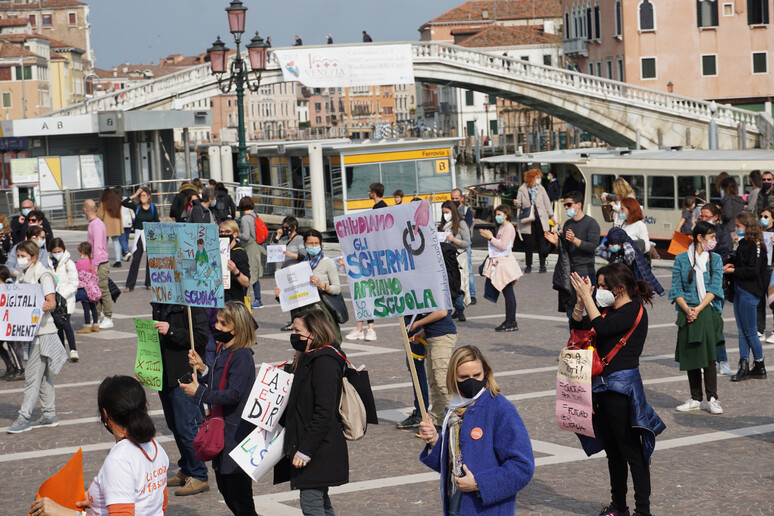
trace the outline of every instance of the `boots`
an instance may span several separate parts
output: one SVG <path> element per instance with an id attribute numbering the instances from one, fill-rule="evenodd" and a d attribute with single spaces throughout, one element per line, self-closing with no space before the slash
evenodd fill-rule
<path id="1" fill-rule="evenodd" d="M 742 358 L 739 361 L 739 368 L 736 374 L 731 377 L 731 381 L 740 381 L 745 380 L 750 378 L 750 372 L 748 363 L 748 359 Z"/>
<path id="2" fill-rule="evenodd" d="M 18 369 L 12 364 L 8 366 L 4 375 L 0 376 L 0 380 L 10 380 L 10 378 L 16 375 L 18 371 Z"/>
<path id="3" fill-rule="evenodd" d="M 752 369 L 749 370 L 749 378 L 754 379 L 766 379 L 767 375 L 764 362 L 763 360 L 759 361 L 754 361 Z"/>

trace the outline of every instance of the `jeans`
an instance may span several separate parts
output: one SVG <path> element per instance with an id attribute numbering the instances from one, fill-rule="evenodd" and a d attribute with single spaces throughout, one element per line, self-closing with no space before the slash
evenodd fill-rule
<path id="1" fill-rule="evenodd" d="M 112 318 L 113 314 L 113 304 L 108 285 L 108 280 L 110 269 L 109 261 L 98 265 L 97 273 L 99 280 L 99 287 L 102 293 L 102 297 L 97 304 L 97 308 L 98 312 L 102 312 L 106 318 Z"/>
<path id="2" fill-rule="evenodd" d="M 43 415 L 50 418 L 55 416 L 55 395 L 52 374 L 49 367 L 49 358 L 41 356 L 41 336 L 37 336 L 31 343 L 29 350 L 29 355 L 26 367 L 23 402 L 19 413 L 21 417 L 29 420 L 39 398 L 42 407 Z"/>
<path id="3" fill-rule="evenodd" d="M 471 297 L 476 297 L 476 291 L 475 276 L 472 261 L 472 248 L 469 246 L 466 250 L 468 262 L 469 280 L 469 292 Z"/>
<path id="4" fill-rule="evenodd" d="M 721 362 L 728 362 L 728 358 L 725 343 L 723 345 L 716 348 L 716 363 Z M 721 300 L 721 315 L 724 308 L 725 300 Z M 723 339 L 725 340 L 724 334 Z"/>
<path id="5" fill-rule="evenodd" d="M 139 240 L 137 244 L 135 252 L 133 253 L 129 271 L 126 282 L 126 289 L 133 290 L 135 286 L 141 261 L 143 260 L 144 252 L 143 240 Z M 146 259 L 145 282 L 145 286 L 148 287 L 151 285 L 150 281 L 149 268 Z"/>
<path id="6" fill-rule="evenodd" d="M 328 495 L 328 487 L 323 488 L 311 489 L 300 489 L 300 504 L 302 512 L 304 516 L 335 516 L 330 499 Z"/>
<path id="7" fill-rule="evenodd" d="M 425 360 L 415 359 L 413 359 L 421 394 L 423 398 L 425 411 L 427 411 L 429 407 L 429 397 L 427 373 L 425 367 Z M 421 414 L 418 399 L 414 390 L 414 409 L 417 414 Z M 407 358 L 406 360 L 407 369 L 408 368 L 410 372 L 410 369 Z"/>
<path id="8" fill-rule="evenodd" d="M 128 242 L 129 236 L 131 232 L 131 227 L 127 227 L 129 228 L 124 228 L 123 233 L 118 237 L 121 248 L 122 254 L 130 253 Z"/>
<path id="9" fill-rule="evenodd" d="M 446 380 L 450 359 L 457 340 L 457 334 L 448 334 L 426 339 L 428 344 L 426 363 L 429 389 L 432 402 L 431 417 L 433 424 L 440 426 L 443 422 L 448 404 L 451 398 L 447 388 Z"/>
<path id="10" fill-rule="evenodd" d="M 86 326 L 92 324 L 92 319 L 94 324 L 98 324 L 98 314 L 95 302 L 85 301 L 81 301 L 84 311 L 84 322 Z"/>
<path id="11" fill-rule="evenodd" d="M 243 470 L 239 469 L 233 474 L 221 474 L 216 471 L 215 474 L 218 489 L 223 497 L 226 504 L 233 514 L 237 516 L 257 516 L 254 501 L 252 494 L 252 480 Z"/>
<path id="12" fill-rule="evenodd" d="M 506 323 L 515 323 L 516 319 L 516 315 L 517 304 L 514 291 L 514 286 L 516 281 L 512 281 L 503 288 L 502 293 L 505 299 L 505 307 Z"/>
<path id="13" fill-rule="evenodd" d="M 763 360 L 763 354 L 762 345 L 757 334 L 756 314 L 756 310 L 759 300 L 757 296 L 743 289 L 737 284 L 735 285 L 734 310 L 739 336 L 739 341 L 740 359 L 749 359 L 749 352 L 751 348 L 756 361 Z"/>
<path id="14" fill-rule="evenodd" d="M 253 287 L 254 299 L 256 303 L 261 303 L 261 299 L 260 280 L 259 282 L 258 280 L 253 283 Z"/>
<path id="15" fill-rule="evenodd" d="M 120 262 L 122 257 L 122 249 L 120 241 L 120 235 L 118 236 L 114 236 L 109 238 L 112 240 L 114 246 L 114 250 L 116 258 L 115 260 L 116 262 Z"/>
<path id="16" fill-rule="evenodd" d="M 76 346 L 74 334 L 71 324 L 71 315 L 67 314 L 65 317 L 65 323 L 64 327 L 58 330 L 58 334 L 59 338 L 64 346 L 66 336 L 70 351 L 71 350 L 76 350 Z"/>
<path id="17" fill-rule="evenodd" d="M 193 441 L 199 430 L 203 416 L 203 409 L 179 387 L 171 388 L 165 384 L 163 390 L 159 392 L 159 396 L 167 425 L 173 435 L 181 457 L 177 464 L 183 473 L 202 481 L 208 481 L 207 465 L 196 458 L 193 447 Z"/>
<path id="18" fill-rule="evenodd" d="M 464 301 L 465 297 L 464 293 L 458 296 L 454 301 L 454 308 L 459 312 L 463 312 L 465 308 L 465 306 Z"/>

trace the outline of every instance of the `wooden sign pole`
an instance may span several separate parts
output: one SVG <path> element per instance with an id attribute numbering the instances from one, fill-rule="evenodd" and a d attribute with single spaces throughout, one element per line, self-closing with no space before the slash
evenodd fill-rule
<path id="1" fill-rule="evenodd" d="M 408 337 L 406 325 L 403 317 L 398 317 L 399 321 L 405 349 L 408 362 L 412 378 L 413 385 L 418 402 L 421 415 L 423 421 L 428 421 L 424 400 L 419 384 L 415 365 L 410 346 L 409 337 Z"/>
<path id="2" fill-rule="evenodd" d="M 195 351 L 194 338 L 194 331 L 192 319 L 192 314 L 191 307 L 187 305 L 187 311 L 189 328 L 190 348 Z M 192 367 L 194 375 L 198 374 L 196 367 Z"/>

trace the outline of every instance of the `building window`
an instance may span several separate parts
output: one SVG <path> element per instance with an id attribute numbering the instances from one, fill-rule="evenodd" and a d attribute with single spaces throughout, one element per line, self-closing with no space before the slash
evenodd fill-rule
<path id="1" fill-rule="evenodd" d="M 622 57 L 618 57 L 617 60 L 617 80 L 621 82 L 625 82 L 624 62 Z"/>
<path id="2" fill-rule="evenodd" d="M 769 0 L 747 0 L 748 25 L 760 25 L 769 23 Z"/>
<path id="3" fill-rule="evenodd" d="M 550 55 L 544 55 L 543 58 L 543 64 L 547 66 L 551 66 L 552 64 L 552 56 Z"/>
<path id="4" fill-rule="evenodd" d="M 12 94 L 9 92 L 3 92 L 2 95 L 2 107 L 5 108 L 11 108 L 12 106 Z"/>
<path id="5" fill-rule="evenodd" d="M 656 57 L 642 57 L 641 60 L 641 79 L 657 79 Z"/>
<path id="6" fill-rule="evenodd" d="M 622 36 L 622 9 L 620 0 L 616 0 L 615 5 L 615 36 Z"/>
<path id="7" fill-rule="evenodd" d="M 474 105 L 474 92 L 470 90 L 466 90 L 465 93 L 465 104 L 466 106 L 470 106 Z"/>
<path id="8" fill-rule="evenodd" d="M 320 102 L 316 102 L 315 105 L 315 110 L 318 112 L 322 111 L 321 110 L 321 104 Z"/>
<path id="9" fill-rule="evenodd" d="M 709 55 L 701 55 L 702 75 L 703 77 L 717 76 L 717 55 L 713 54 Z"/>
<path id="10" fill-rule="evenodd" d="M 32 14 L 30 15 L 29 16 L 29 21 L 32 26 L 36 26 L 37 24 L 37 22 L 36 15 Z"/>
<path id="11" fill-rule="evenodd" d="M 594 64 L 593 62 L 589 62 L 588 65 L 588 74 L 590 75 L 594 75 Z"/>
<path id="12" fill-rule="evenodd" d="M 595 39 L 601 39 L 601 20 L 600 7 L 598 3 L 594 7 L 594 25 Z"/>
<path id="13" fill-rule="evenodd" d="M 466 124 L 466 136 L 470 137 L 475 136 L 475 122 L 473 121 L 467 121 Z"/>
<path id="14" fill-rule="evenodd" d="M 593 39 L 593 32 L 592 15 L 592 11 L 591 7 L 587 5 L 585 23 L 586 21 L 586 39 Z"/>
<path id="15" fill-rule="evenodd" d="M 24 80 L 31 80 L 32 78 L 32 67 L 30 66 L 24 66 Z M 15 68 L 15 74 L 16 80 L 22 80 L 20 68 L 21 67 L 17 66 L 13 68 Z"/>
<path id="16" fill-rule="evenodd" d="M 71 13 L 68 13 L 68 17 L 69 25 L 73 26 L 78 24 L 77 23 L 77 13 L 73 12 L 69 12 Z"/>
<path id="17" fill-rule="evenodd" d="M 528 63 L 530 60 L 530 56 L 528 55 L 524 55 L 526 56 L 521 56 L 520 59 Z"/>
<path id="18" fill-rule="evenodd" d="M 491 105 L 496 105 L 497 100 L 497 96 L 492 94 L 488 95 L 488 103 Z"/>
<path id="19" fill-rule="evenodd" d="M 718 5 L 717 0 L 697 0 L 697 19 L 698 27 L 718 27 Z"/>
<path id="20" fill-rule="evenodd" d="M 734 4 L 732 3 L 723 3 L 722 7 L 723 11 L 723 16 L 725 17 L 729 17 L 733 16 L 734 12 Z"/>
<path id="21" fill-rule="evenodd" d="M 613 79 L 613 67 L 612 60 L 608 59 L 607 59 L 605 65 L 606 63 L 606 77 L 609 79 Z"/>
<path id="22" fill-rule="evenodd" d="M 321 124 L 322 122 L 321 116 L 316 116 L 316 120 L 315 118 L 317 124 Z"/>
<path id="23" fill-rule="evenodd" d="M 490 120 L 489 123 L 490 134 L 493 135 L 497 135 L 498 133 L 498 121 L 496 120 Z"/>
<path id="24" fill-rule="evenodd" d="M 51 26 L 52 24 L 52 15 L 50 14 L 43 14 L 42 17 L 42 25 L 45 26 Z"/>
<path id="25" fill-rule="evenodd" d="M 565 39 L 570 39 L 570 18 L 569 13 L 565 10 L 564 19 Z"/>
<path id="26" fill-rule="evenodd" d="M 767 74 L 768 72 L 767 64 L 768 56 L 768 52 L 752 52 L 752 68 L 753 74 Z"/>
<path id="27" fill-rule="evenodd" d="M 643 0 L 639 5 L 639 31 L 651 31 L 655 30 L 655 16 L 653 4 L 648 0 Z"/>

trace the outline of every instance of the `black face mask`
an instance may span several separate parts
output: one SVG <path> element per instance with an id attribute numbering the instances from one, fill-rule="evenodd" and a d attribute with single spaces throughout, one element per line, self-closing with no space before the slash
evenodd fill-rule
<path id="1" fill-rule="evenodd" d="M 283 230 L 283 234 L 290 234 L 291 232 L 291 231 L 290 227 L 283 227 L 282 230 Z"/>
<path id="2" fill-rule="evenodd" d="M 771 188 L 774 183 L 770 182 L 768 182 L 764 181 L 762 184 L 763 188 L 767 190 Z"/>
<path id="3" fill-rule="evenodd" d="M 308 344 L 308 338 L 296 333 L 290 334 L 290 342 L 293 349 L 301 353 L 305 352 Z"/>
<path id="4" fill-rule="evenodd" d="M 231 342 L 234 338 L 234 334 L 230 332 L 225 332 L 217 329 L 213 329 L 211 333 L 214 340 L 223 344 L 227 344 Z"/>
<path id="5" fill-rule="evenodd" d="M 457 200 L 453 200 L 452 202 L 454 203 L 455 207 L 459 207 L 461 203 L 461 201 Z"/>
<path id="6" fill-rule="evenodd" d="M 474 398 L 486 385 L 486 380 L 479 380 L 475 378 L 469 378 L 462 382 L 457 382 L 457 386 L 461 396 L 465 398 Z"/>
<path id="7" fill-rule="evenodd" d="M 227 238 L 229 241 L 230 244 L 233 240 L 234 236 L 230 234 L 229 235 L 221 234 L 218 236 L 221 238 Z"/>

